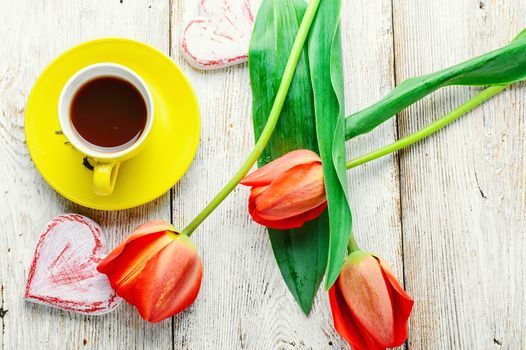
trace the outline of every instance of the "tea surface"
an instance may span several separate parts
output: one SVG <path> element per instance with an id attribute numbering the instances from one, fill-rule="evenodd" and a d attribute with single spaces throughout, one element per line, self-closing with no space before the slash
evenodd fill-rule
<path id="1" fill-rule="evenodd" d="M 123 79 L 107 76 L 109 77 L 100 77 L 87 82 L 74 95 L 71 105 L 70 115 L 73 126 L 81 137 L 91 144 L 105 148 L 126 147 L 135 142 L 141 135 L 146 125 L 147 117 L 147 108 L 143 97 L 136 87 Z"/>

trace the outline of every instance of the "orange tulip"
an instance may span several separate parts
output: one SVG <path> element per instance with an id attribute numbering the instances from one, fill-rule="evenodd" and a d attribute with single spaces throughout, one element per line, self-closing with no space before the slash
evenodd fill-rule
<path id="1" fill-rule="evenodd" d="M 323 171 L 320 157 L 314 152 L 307 150 L 297 150 L 286 154 L 262 167 L 243 179 L 240 184 L 253 187 L 249 198 L 249 212 L 254 221 L 270 228 L 279 229 L 287 229 L 301 227 L 307 221 L 315 219 L 325 210 L 327 203 L 323 178 Z"/>
<path id="2" fill-rule="evenodd" d="M 188 236 L 179 234 L 173 226 L 163 221 L 155 221 L 140 226 L 106 257 L 97 267 L 98 271 L 107 275 L 111 285 L 118 295 L 137 308 L 142 318 L 150 322 L 158 322 L 182 311 L 194 302 L 200 289 L 202 274 L 202 265 L 201 260 Z"/>
<path id="3" fill-rule="evenodd" d="M 407 322 L 413 306 L 413 301 L 401 287 L 384 261 L 376 256 L 357 250 L 348 256 L 337 281 L 329 291 L 329 296 L 335 327 L 338 333 L 350 343 L 354 350 L 379 350 L 402 345 L 408 337 Z"/>

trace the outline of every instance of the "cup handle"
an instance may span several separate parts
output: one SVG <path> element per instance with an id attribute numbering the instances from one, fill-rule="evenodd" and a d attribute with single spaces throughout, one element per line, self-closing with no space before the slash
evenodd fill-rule
<path id="1" fill-rule="evenodd" d="M 93 189 L 95 193 L 100 196 L 105 196 L 110 195 L 113 191 L 115 184 L 118 172 L 120 166 L 120 162 L 98 162 L 94 165 L 93 178 Z"/>

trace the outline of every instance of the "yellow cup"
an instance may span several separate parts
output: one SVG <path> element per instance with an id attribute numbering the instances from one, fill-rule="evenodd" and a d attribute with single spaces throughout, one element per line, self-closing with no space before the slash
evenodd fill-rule
<path id="1" fill-rule="evenodd" d="M 111 63 L 98 63 L 84 68 L 73 75 L 66 83 L 60 95 L 58 107 L 59 121 L 62 131 L 72 146 L 82 153 L 87 156 L 93 168 L 93 189 L 96 194 L 102 196 L 110 195 L 113 191 L 121 162 L 131 158 L 137 154 L 141 149 L 149 135 L 153 124 L 153 100 L 149 88 L 140 76 L 130 69 L 122 65 Z M 113 148 L 99 147 L 85 140 L 77 131 L 71 121 L 71 104 L 76 92 L 86 83 L 99 77 L 116 77 L 124 80 L 135 86 L 142 96 L 146 105 L 147 115 L 145 128 L 137 140 L 124 145 Z"/>

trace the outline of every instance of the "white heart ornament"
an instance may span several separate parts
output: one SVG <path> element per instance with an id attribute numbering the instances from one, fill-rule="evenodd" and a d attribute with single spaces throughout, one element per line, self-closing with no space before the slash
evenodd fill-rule
<path id="1" fill-rule="evenodd" d="M 200 0 L 199 6 L 204 17 L 196 17 L 188 23 L 183 33 L 181 45 L 182 51 L 188 62 L 195 68 L 206 70 L 221 68 L 245 62 L 248 58 L 249 43 L 254 23 L 254 17 L 249 0 Z"/>
<path id="2" fill-rule="evenodd" d="M 30 269 L 25 294 L 25 300 L 53 307 L 85 314 L 98 315 L 108 313 L 117 307 L 121 300 L 112 288 L 106 275 L 99 273 L 96 269 L 97 265 L 103 260 L 107 253 L 107 249 L 105 239 L 99 226 L 89 218 L 76 214 L 60 215 L 50 221 L 43 230 L 36 248 Z"/>

